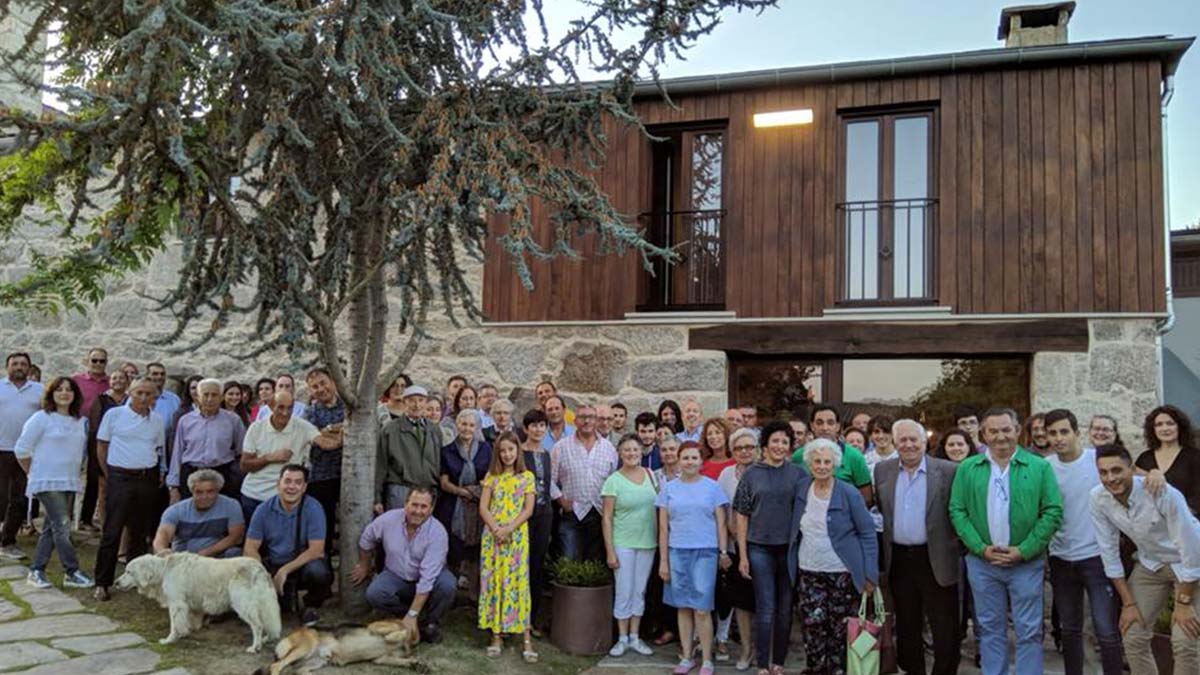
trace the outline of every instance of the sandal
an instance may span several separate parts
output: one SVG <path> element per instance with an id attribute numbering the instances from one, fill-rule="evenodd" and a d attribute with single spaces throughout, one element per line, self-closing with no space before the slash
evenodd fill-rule
<path id="1" fill-rule="evenodd" d="M 674 633 L 668 630 L 663 632 L 659 637 L 653 640 L 653 644 L 657 646 L 664 646 L 676 641 L 677 638 Z"/>
<path id="2" fill-rule="evenodd" d="M 532 640 L 527 638 L 524 642 L 524 649 L 522 656 L 525 662 L 529 664 L 533 664 L 538 662 L 539 654 L 533 649 Z"/>
<path id="3" fill-rule="evenodd" d="M 486 648 L 486 655 L 490 658 L 497 658 L 502 654 L 503 648 L 503 644 L 500 638 L 495 638 L 492 643 Z"/>

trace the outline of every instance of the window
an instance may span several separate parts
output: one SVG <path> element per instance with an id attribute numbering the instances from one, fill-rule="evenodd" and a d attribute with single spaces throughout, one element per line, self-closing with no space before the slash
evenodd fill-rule
<path id="1" fill-rule="evenodd" d="M 841 277 L 840 301 L 845 303 L 914 302 L 932 302 L 932 245 L 936 200 L 932 194 L 933 113 L 929 110 L 892 114 L 856 115 L 844 117 L 842 127 L 843 165 L 843 201 L 838 204 Z"/>
<path id="2" fill-rule="evenodd" d="M 653 206 L 650 212 L 642 214 L 649 240 L 658 245 L 675 249 L 680 258 L 672 265 L 656 262 L 653 276 L 646 274 L 639 289 L 638 310 L 700 310 L 722 309 L 724 305 L 723 180 L 725 137 L 723 128 L 707 128 L 652 130 L 653 134 L 666 139 L 654 144 L 653 185 Z"/>

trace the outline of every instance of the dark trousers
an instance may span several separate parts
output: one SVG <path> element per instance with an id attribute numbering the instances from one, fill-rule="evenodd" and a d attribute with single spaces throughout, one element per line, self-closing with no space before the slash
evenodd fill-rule
<path id="1" fill-rule="evenodd" d="M 81 525 L 93 525 L 98 500 L 100 475 L 98 459 L 96 453 L 96 443 L 93 441 L 88 443 L 88 453 L 86 465 L 86 483 L 81 507 L 80 520 Z"/>
<path id="2" fill-rule="evenodd" d="M 645 594 L 645 610 L 641 624 L 640 632 L 643 636 L 656 638 L 667 632 L 678 635 L 678 614 L 676 608 L 669 606 L 663 601 L 664 583 L 658 573 L 660 566 L 660 556 L 656 550 L 651 572 Z"/>
<path id="3" fill-rule="evenodd" d="M 536 505 L 529 522 L 529 572 L 531 603 L 531 625 L 537 626 L 545 622 L 543 602 L 546 579 L 545 568 L 549 548 L 553 518 L 552 507 L 548 504 L 539 507 Z"/>
<path id="4" fill-rule="evenodd" d="M 751 579 L 755 597 L 754 636 L 757 664 L 758 668 L 765 669 L 772 665 L 784 665 L 788 651 L 792 620 L 793 587 L 787 564 L 788 545 L 761 545 L 748 543 L 748 551 Z"/>
<path id="5" fill-rule="evenodd" d="M 255 511 L 263 500 L 259 500 L 240 494 L 239 501 L 243 512 L 245 527 L 249 529 L 250 523 Z"/>
<path id="6" fill-rule="evenodd" d="M 240 487 L 236 470 L 236 461 L 232 461 L 225 464 L 212 467 L 203 467 L 186 463 L 181 464 L 179 475 L 179 490 L 181 494 L 181 499 L 186 499 L 192 497 L 188 485 L 188 478 L 197 471 L 208 468 L 219 473 L 223 479 L 223 485 L 220 493 L 234 499 L 239 499 Z"/>
<path id="7" fill-rule="evenodd" d="M 1079 561 L 1068 561 L 1051 556 L 1049 560 L 1049 570 L 1055 604 L 1058 608 L 1061 622 L 1062 648 L 1066 675 L 1079 675 L 1083 674 L 1084 658 L 1083 624 L 1084 592 L 1088 596 L 1096 637 L 1100 647 L 1101 663 L 1105 675 L 1120 675 L 1122 671 L 1121 639 L 1116 621 L 1118 602 L 1113 587 L 1104 570 L 1102 561 L 1098 556 Z"/>
<path id="8" fill-rule="evenodd" d="M 0 532 L 0 546 L 11 546 L 16 544 L 16 537 L 27 511 L 27 501 L 24 495 L 26 487 L 26 474 L 18 463 L 13 451 L 0 451 L 0 518 L 4 519 Z"/>
<path id="9" fill-rule="evenodd" d="M 127 561 L 147 553 L 147 539 L 153 533 L 157 523 L 157 506 L 160 496 L 159 473 L 157 468 L 134 472 L 128 472 L 109 465 L 107 472 L 107 490 L 105 504 L 105 519 L 101 541 L 96 560 L 95 578 L 97 587 L 110 587 L 114 581 L 121 539 L 122 530 L 128 527 L 130 536 L 127 552 Z"/>
<path id="10" fill-rule="evenodd" d="M 327 559 L 331 556 L 336 538 L 337 511 L 340 498 L 340 479 L 309 482 L 305 494 L 316 499 L 321 506 L 325 517 L 327 535 L 325 539 L 325 554 Z"/>
<path id="11" fill-rule="evenodd" d="M 562 512 L 559 527 L 559 534 L 562 546 L 563 557 L 575 560 L 591 560 L 602 561 L 606 558 L 602 530 L 601 515 L 593 508 L 587 513 L 583 519 L 579 519 L 573 512 Z"/>
<path id="12" fill-rule="evenodd" d="M 958 584 L 945 587 L 938 584 L 931 567 L 927 547 L 893 544 L 891 568 L 889 572 L 890 586 L 895 602 L 895 623 L 898 666 L 907 673 L 922 675 L 926 674 L 922 628 L 927 620 L 931 629 L 934 651 L 933 675 L 952 675 L 957 672 L 961 656 L 958 626 Z"/>
<path id="13" fill-rule="evenodd" d="M 299 612 L 301 608 L 299 592 L 305 593 L 302 603 L 305 608 L 319 608 L 332 594 L 333 572 L 328 562 L 324 558 L 310 561 L 297 570 L 292 571 L 288 576 L 281 599 L 281 610 Z M 283 564 L 277 565 L 263 560 L 267 572 L 273 576 Z"/>

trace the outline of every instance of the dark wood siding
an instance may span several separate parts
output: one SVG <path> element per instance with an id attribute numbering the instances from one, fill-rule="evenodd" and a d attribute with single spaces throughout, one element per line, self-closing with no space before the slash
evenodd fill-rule
<path id="1" fill-rule="evenodd" d="M 638 104 L 646 125 L 726 120 L 725 166 L 726 308 L 741 317 L 818 316 L 839 297 L 836 205 L 841 199 L 839 113 L 881 106 L 923 104 L 934 106 L 936 220 L 934 294 L 958 314 L 1072 312 L 1164 312 L 1160 92 L 1161 64 L 1151 60 L 895 78 L 678 97 L 676 109 L 653 99 Z M 580 259 L 533 264 L 534 292 L 524 291 L 496 242 L 489 242 L 483 301 L 487 317 L 496 321 L 618 319 L 635 309 L 641 265 L 634 255 L 595 257 L 591 241 L 579 241 Z M 596 176 L 618 209 L 633 216 L 650 209 L 651 157 L 649 141 L 635 132 L 611 126 L 609 159 Z M 753 129 L 753 112 L 810 107 L 816 120 L 809 126 L 774 129 Z M 543 240 L 551 240 L 544 206 L 535 204 Z"/>

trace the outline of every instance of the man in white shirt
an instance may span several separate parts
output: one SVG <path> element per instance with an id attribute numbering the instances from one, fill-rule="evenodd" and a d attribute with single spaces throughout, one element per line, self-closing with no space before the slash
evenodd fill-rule
<path id="1" fill-rule="evenodd" d="M 1102 484 L 1091 491 L 1091 514 L 1105 570 L 1120 598 L 1122 607 L 1119 622 L 1132 675 L 1152 675 L 1158 672 L 1150 647 L 1154 624 L 1170 597 L 1174 593 L 1174 608 L 1171 614 L 1171 641 L 1176 673 L 1200 673 L 1200 660 L 1197 653 L 1200 623 L 1194 604 L 1196 582 L 1200 579 L 1200 524 L 1192 514 L 1182 493 L 1167 485 L 1156 498 L 1147 491 L 1143 478 L 1134 476 L 1132 457 L 1122 445 L 1107 444 L 1096 448 L 1096 462 Z M 1126 535 L 1137 548 L 1137 562 L 1126 581 L 1119 551 L 1120 534 Z"/>
<path id="2" fill-rule="evenodd" d="M 240 498 L 245 522 L 249 524 L 258 505 L 276 495 L 280 472 L 285 465 L 292 464 L 308 467 L 311 444 L 321 435 L 320 430 L 303 418 L 293 414 L 294 401 L 289 390 L 277 390 L 271 403 L 268 418 L 252 422 L 243 440 L 240 467 L 244 475 Z"/>
<path id="3" fill-rule="evenodd" d="M 616 451 L 607 439 L 598 436 L 595 430 L 595 408 L 585 403 L 577 408 L 575 433 L 557 442 L 551 451 L 551 474 L 550 497 L 558 503 L 561 509 L 559 532 L 564 557 L 575 560 L 603 560 L 604 548 L 601 524 L 602 505 L 600 492 L 605 480 L 619 466 Z"/>
<path id="4" fill-rule="evenodd" d="M 109 589 L 114 580 L 122 532 L 127 526 L 129 530 L 128 561 L 147 552 L 147 538 L 154 533 L 157 524 L 159 495 L 165 473 L 165 428 L 153 411 L 158 392 L 157 386 L 149 379 L 140 379 L 130 387 L 128 405 L 113 407 L 105 413 L 97 432 L 97 459 L 106 481 L 105 516 L 103 533 L 96 561 L 96 599 L 110 600 Z"/>
<path id="5" fill-rule="evenodd" d="M 1050 452 L 1046 457 L 1054 473 L 1063 503 L 1063 522 L 1049 544 L 1049 574 L 1061 626 L 1062 650 L 1066 675 L 1082 675 L 1084 666 L 1083 613 L 1085 591 L 1090 607 L 1104 675 L 1120 675 L 1123 669 L 1120 636 L 1115 622 L 1116 608 L 1113 588 L 1106 575 L 1091 515 L 1091 491 L 1101 485 L 1093 448 L 1082 448 L 1077 419 L 1069 410 L 1057 409 L 1043 415 L 1043 426 Z"/>
<path id="6" fill-rule="evenodd" d="M 18 352 L 7 355 L 5 365 L 7 377 L 0 379 L 0 523 L 0 559 L 19 560 L 26 556 L 16 545 L 16 536 L 26 514 L 26 476 L 15 457 L 14 448 L 26 421 L 40 408 L 43 391 L 42 385 L 29 379 L 31 361 L 28 353 Z"/>

